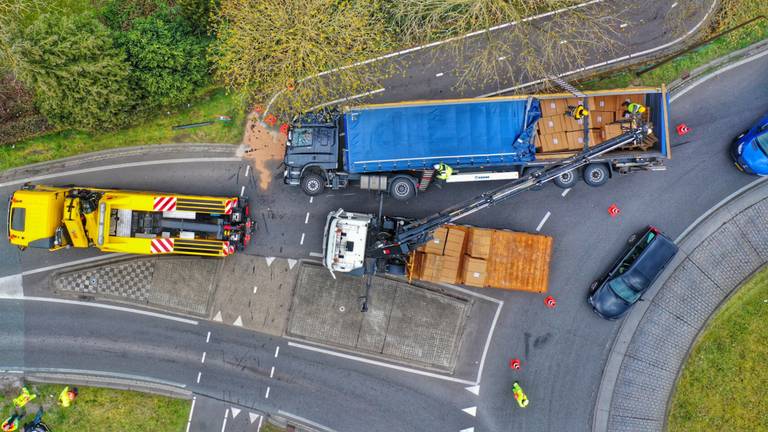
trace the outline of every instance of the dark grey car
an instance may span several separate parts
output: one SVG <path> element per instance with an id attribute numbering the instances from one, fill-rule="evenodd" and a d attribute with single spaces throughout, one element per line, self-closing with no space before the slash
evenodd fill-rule
<path id="1" fill-rule="evenodd" d="M 604 277 L 593 283 L 588 300 L 594 312 L 603 318 L 613 320 L 622 317 L 652 284 L 676 253 L 678 249 L 674 242 L 654 227 L 650 227 L 638 237 Z"/>

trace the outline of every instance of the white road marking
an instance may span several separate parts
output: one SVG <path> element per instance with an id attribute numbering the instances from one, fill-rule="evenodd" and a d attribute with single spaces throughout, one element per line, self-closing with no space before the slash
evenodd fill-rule
<path id="1" fill-rule="evenodd" d="M 127 255 L 122 253 L 110 253 L 88 258 L 71 261 L 64 263 L 23 271 L 21 274 L 23 276 L 27 276 L 33 274 L 44 272 L 61 268 L 71 266 L 77 265 L 109 259 Z"/>
<path id="2" fill-rule="evenodd" d="M 160 313 L 112 305 L 89 302 L 84 302 L 72 300 L 56 298 L 38 297 L 25 297 L 21 298 L 13 297 L 6 297 L 0 294 L 0 300 L 16 300 L 35 301 L 65 304 L 80 306 L 99 308 L 143 315 L 163 319 L 175 321 L 192 325 L 198 325 L 198 321 L 173 316 Z"/>
<path id="3" fill-rule="evenodd" d="M 441 77 L 445 74 L 441 72 L 439 73 L 438 73 L 434 76 L 439 77 Z"/>
<path id="4" fill-rule="evenodd" d="M 230 408 L 232 415 L 232 417 L 234 420 L 241 411 L 241 409 L 233 407 Z"/>
<path id="5" fill-rule="evenodd" d="M 333 105 L 364 97 L 375 94 L 380 93 L 385 91 L 385 88 L 380 88 L 375 90 L 374 90 L 355 95 L 335 100 L 321 104 L 315 106 L 310 108 L 309 111 L 313 111 L 318 109 L 329 105 Z"/>
<path id="6" fill-rule="evenodd" d="M 249 177 L 250 167 L 250 165 L 247 165 L 246 168 L 245 177 Z"/>
<path id="7" fill-rule="evenodd" d="M 475 386 L 471 386 L 464 388 L 468 391 L 472 393 L 477 396 L 478 394 L 479 396 L 480 386 L 478 385 L 473 385 Z"/>
<path id="8" fill-rule="evenodd" d="M 256 294 L 258 289 L 257 285 L 256 287 L 255 285 L 253 289 L 253 294 Z"/>
<path id="9" fill-rule="evenodd" d="M 276 257 L 265 257 L 266 262 L 269 268 L 274 261 Z"/>
<path id="10" fill-rule="evenodd" d="M 189 432 L 194 411 L 196 402 L 196 396 L 193 396 L 191 407 L 186 428 L 186 432 Z"/>
<path id="11" fill-rule="evenodd" d="M 561 194 L 562 197 L 564 197 L 570 192 L 571 188 L 566 188 Z"/>
<path id="12" fill-rule="evenodd" d="M 477 407 L 475 406 L 471 407 L 470 407 L 463 409 L 462 410 L 462 411 L 474 417 L 476 416 Z"/>
<path id="13" fill-rule="evenodd" d="M 305 222 L 303 223 L 307 224 L 308 222 L 309 217 L 310 213 L 308 211 L 305 216 Z"/>
<path id="14" fill-rule="evenodd" d="M 243 325 L 242 319 L 239 315 L 233 323 L 234 326 L 242 327 Z"/>
<path id="15" fill-rule="evenodd" d="M 260 432 L 262 425 L 263 416 L 259 416 L 259 420 L 257 428 L 257 432 Z"/>
<path id="16" fill-rule="evenodd" d="M 305 237 L 305 233 L 302 233 L 300 241 L 300 245 L 303 245 Z"/>
<path id="17" fill-rule="evenodd" d="M 49 179 L 61 177 L 67 177 L 82 174 L 103 171 L 111 171 L 120 169 L 147 166 L 170 164 L 197 163 L 224 162 L 242 162 L 242 159 L 238 157 L 219 157 L 215 158 L 197 158 L 175 159 L 166 159 L 106 165 L 81 169 L 60 172 L 31 177 L 0 183 L 0 188 L 32 182 L 38 182 Z"/>
<path id="18" fill-rule="evenodd" d="M 272 366 L 270 372 L 270 378 L 273 378 L 275 370 L 275 366 Z"/>
<path id="19" fill-rule="evenodd" d="M 270 390 L 271 389 L 270 386 L 268 386 L 265 393 L 265 398 L 267 399 L 269 398 Z"/>
<path id="20" fill-rule="evenodd" d="M 241 189 L 240 193 L 240 197 L 242 197 L 244 193 L 245 187 L 246 186 L 242 186 Z"/>
<path id="21" fill-rule="evenodd" d="M 463 429 L 459 432 L 474 432 L 474 427 L 470 427 L 468 428 Z"/>
<path id="22" fill-rule="evenodd" d="M 326 349 L 290 341 L 289 340 L 288 345 L 293 347 L 307 350 L 360 362 L 397 370 L 401 371 L 458 383 L 473 385 L 478 384 L 475 382 L 442 375 L 410 368 L 366 358 L 333 351 Z"/>
<path id="23" fill-rule="evenodd" d="M 0 278 L 0 297 L 4 298 L 13 299 L 20 299 L 24 297 L 23 290 L 23 278 L 21 274 L 12 275 Z"/>
<path id="24" fill-rule="evenodd" d="M 225 431 L 228 418 L 229 414 L 229 409 L 226 409 L 225 412 L 223 421 L 221 429 L 221 432 L 223 432 Z"/>
<path id="25" fill-rule="evenodd" d="M 209 343 L 211 335 L 211 332 L 209 331 L 207 332 L 206 343 Z"/>
<path id="26" fill-rule="evenodd" d="M 313 203 L 313 198 L 315 197 L 310 197 L 309 203 L 311 203 L 309 204 Z"/>
<path id="27" fill-rule="evenodd" d="M 277 346 L 275 350 L 274 357 L 275 358 L 277 358 L 279 354 L 280 346 Z"/>
<path id="28" fill-rule="evenodd" d="M 536 232 L 539 232 L 547 221 L 551 215 L 551 212 L 548 211 L 539 223 L 536 229 Z"/>
<path id="29" fill-rule="evenodd" d="M 316 428 L 326 432 L 335 432 L 334 430 L 328 427 L 308 419 L 282 410 L 278 410 L 278 414 L 279 414 L 285 417 L 289 417 L 295 420 L 305 424 Z"/>
<path id="30" fill-rule="evenodd" d="M 249 412 L 249 420 L 252 425 L 260 416 L 261 415 L 251 412 Z"/>
<path id="31" fill-rule="evenodd" d="M 613 64 L 619 62 L 639 57 L 662 50 L 677 44 L 696 32 L 708 19 L 719 2 L 713 0 L 709 9 L 700 22 L 683 35 L 676 39 L 667 43 L 642 51 L 630 54 L 595 64 L 583 67 L 556 75 L 562 78 L 578 73 Z M 510 92 L 516 90 L 545 82 L 550 79 L 544 78 L 525 83 L 477 96 L 475 98 L 481 98 L 488 97 Z M 595 2 L 589 2 L 574 6 L 576 7 L 582 7 Z"/>
<path id="32" fill-rule="evenodd" d="M 196 383 L 199 384 L 201 379 L 201 373 L 202 375 L 201 371 L 199 371 L 196 379 Z"/>
<path id="33" fill-rule="evenodd" d="M 201 363 L 203 364 L 205 363 L 206 355 L 207 353 L 204 351 L 202 354 Z"/>
<path id="34" fill-rule="evenodd" d="M 214 317 L 213 320 L 219 322 L 223 322 L 222 314 L 221 311 L 218 311 Z"/>
<path id="35" fill-rule="evenodd" d="M 323 257 L 323 254 L 319 252 L 311 252 L 310 251 L 309 256 L 314 257 Z"/>
<path id="36" fill-rule="evenodd" d="M 293 259 L 287 259 L 288 265 L 291 271 L 298 262 L 297 260 Z"/>

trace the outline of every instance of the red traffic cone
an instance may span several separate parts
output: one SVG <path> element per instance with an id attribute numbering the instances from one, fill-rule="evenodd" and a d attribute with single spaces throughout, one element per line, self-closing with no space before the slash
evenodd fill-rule
<path id="1" fill-rule="evenodd" d="M 279 130 L 281 134 L 285 135 L 287 138 L 288 134 L 289 126 L 287 123 L 282 123 Z"/>
<path id="2" fill-rule="evenodd" d="M 621 211 L 615 203 L 613 203 L 608 207 L 608 211 L 609 215 L 613 218 L 619 215 Z"/>
<path id="3" fill-rule="evenodd" d="M 264 120 L 264 121 L 268 126 L 273 127 L 274 127 L 277 122 L 277 118 L 273 115 L 272 114 L 268 114 Z"/>
<path id="4" fill-rule="evenodd" d="M 510 360 L 509 365 L 510 368 L 515 370 L 519 370 L 521 365 L 521 361 L 517 358 L 514 358 Z"/>
<path id="5" fill-rule="evenodd" d="M 547 308 L 554 309 L 556 306 L 556 300 L 550 295 L 545 298 L 544 302 Z"/>
<path id="6" fill-rule="evenodd" d="M 682 136 L 690 132 L 690 129 L 685 123 L 681 123 L 676 126 L 677 135 Z"/>

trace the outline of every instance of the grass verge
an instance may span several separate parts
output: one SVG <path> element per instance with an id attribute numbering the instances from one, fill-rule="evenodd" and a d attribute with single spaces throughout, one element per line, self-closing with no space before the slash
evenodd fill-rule
<path id="1" fill-rule="evenodd" d="M 246 117 L 246 110 L 238 96 L 233 93 L 227 94 L 223 89 L 214 89 L 202 94 L 197 100 L 189 105 L 158 113 L 155 117 L 131 127 L 110 132 L 98 133 L 90 133 L 74 131 L 63 131 L 24 140 L 14 144 L 0 147 L 0 170 L 111 148 L 153 144 L 189 142 L 194 143 L 226 143 L 239 144 L 242 139 Z M 215 124 L 189 129 L 173 130 L 171 126 L 206 121 L 213 120 Z M 228 122 L 217 121 L 218 116 L 229 116 L 232 120 Z"/>
<path id="2" fill-rule="evenodd" d="M 692 351 L 681 376 L 674 395 L 667 429 L 671 432 L 747 431 L 751 432 L 768 431 L 768 348 L 765 342 L 768 338 L 768 267 L 760 272 L 742 287 L 717 314 L 699 338 Z"/>
<path id="3" fill-rule="evenodd" d="M 584 81 L 579 84 L 580 89 L 593 90 L 619 88 L 631 86 L 656 86 L 669 83 L 681 77 L 686 73 L 711 61 L 735 51 L 745 48 L 762 40 L 768 38 L 768 20 L 764 19 L 752 23 L 727 35 L 721 37 L 695 50 L 680 56 L 654 70 L 639 76 L 635 74 L 639 67 Z M 724 0 L 718 19 L 719 25 L 718 32 L 728 29 L 759 15 L 768 15 L 768 3 L 763 0 Z"/>
<path id="4" fill-rule="evenodd" d="M 43 420 L 53 431 L 60 432 L 95 431 L 131 431 L 176 432 L 184 430 L 190 408 L 190 401 L 170 398 L 137 392 L 116 390 L 107 388 L 79 387 L 79 395 L 70 408 L 65 409 L 57 405 L 58 394 L 64 387 L 63 385 L 29 384 L 28 388 L 38 397 L 26 406 L 28 414 L 23 421 L 31 421 L 35 414 L 38 406 L 42 405 L 45 411 Z M 5 393 L 0 400 L 3 419 L 13 412 L 12 398 L 17 395 Z"/>

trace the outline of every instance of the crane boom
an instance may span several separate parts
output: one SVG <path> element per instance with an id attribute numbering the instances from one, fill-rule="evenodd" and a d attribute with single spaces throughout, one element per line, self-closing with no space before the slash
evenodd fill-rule
<path id="1" fill-rule="evenodd" d="M 645 136 L 650 133 L 650 126 L 642 125 L 619 136 L 604 142 L 584 152 L 564 160 L 558 164 L 528 175 L 430 216 L 404 224 L 397 229 L 395 235 L 388 241 L 377 241 L 371 244 L 367 252 L 367 258 L 390 258 L 394 256 L 406 256 L 413 250 L 429 241 L 434 230 L 445 224 L 455 222 L 478 211 L 500 203 L 524 192 L 553 180 L 566 173 L 587 165 L 596 158 L 606 153 L 628 144 L 642 141 Z"/>

